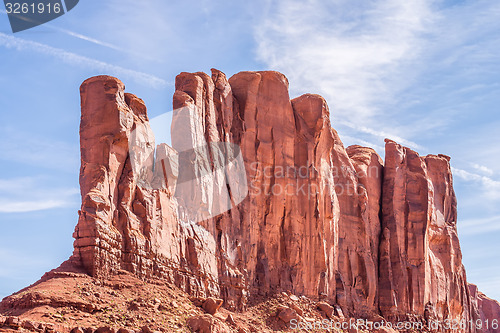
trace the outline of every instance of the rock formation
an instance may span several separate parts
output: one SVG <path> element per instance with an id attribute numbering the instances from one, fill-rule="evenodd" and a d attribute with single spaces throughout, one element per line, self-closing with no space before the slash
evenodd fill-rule
<path id="1" fill-rule="evenodd" d="M 131 94 L 124 93 L 124 85 L 117 79 L 107 76 L 98 76 L 85 81 L 81 87 L 82 118 L 80 127 L 82 164 L 80 174 L 82 201 L 78 224 L 75 230 L 75 248 L 73 261 L 80 261 L 85 270 L 93 276 L 104 277 L 123 269 L 142 277 L 161 277 L 174 281 L 192 294 L 215 295 L 219 293 L 216 250 L 215 241 L 204 228 L 196 224 L 183 223 L 178 217 L 177 203 L 170 187 L 155 189 L 138 185 L 139 178 L 132 170 L 137 167 L 133 162 L 149 159 L 154 151 L 154 136 L 149 126 L 145 106 L 142 100 Z M 135 140 L 142 140 L 143 153 L 136 151 L 134 160 L 131 156 L 131 147 Z M 158 151 L 166 155 L 169 150 L 159 147 Z M 173 177 L 169 177 L 170 185 L 174 187 Z"/>
<path id="2" fill-rule="evenodd" d="M 487 297 L 487 296 L 479 291 L 476 285 L 468 283 L 470 294 L 471 300 L 474 311 L 474 320 L 472 321 L 476 328 L 478 332 L 491 333 L 496 333 L 500 332 L 500 328 L 497 324 L 500 317 L 500 303 L 497 301 Z"/>
<path id="3" fill-rule="evenodd" d="M 382 239 L 380 249 L 380 308 L 383 315 L 392 319 L 403 319 L 411 315 L 419 315 L 426 311 L 436 320 L 472 320 L 471 306 L 464 268 L 461 261 L 461 254 L 456 225 L 457 221 L 456 199 L 453 189 L 451 170 L 449 162 L 450 158 L 444 155 L 420 157 L 417 153 L 390 140 L 386 140 L 386 162 L 384 168 L 383 199 L 382 206 Z"/>
<path id="4" fill-rule="evenodd" d="M 81 166 L 80 177 L 82 204 L 75 232 L 74 254 L 70 261 L 78 264 L 93 277 L 106 278 L 123 269 L 140 278 L 159 278 L 175 284 L 195 297 L 221 297 L 227 310 L 244 310 L 252 297 L 270 295 L 285 291 L 320 301 L 338 314 L 357 317 L 423 321 L 454 319 L 459 320 L 498 319 L 500 306 L 467 285 L 456 228 L 457 216 L 449 158 L 443 155 L 420 157 L 417 153 L 390 140 L 386 141 L 385 164 L 373 149 L 358 146 L 344 147 L 336 131 L 331 127 L 328 107 L 322 96 L 307 94 L 290 101 L 286 76 L 276 72 L 241 72 L 228 79 L 222 72 L 212 69 L 212 76 L 202 73 L 182 73 L 176 77 L 176 90 L 173 98 L 172 147 L 162 144 L 156 145 L 144 102 L 136 96 L 124 92 L 124 84 L 114 77 L 101 76 L 88 79 L 81 85 Z"/>

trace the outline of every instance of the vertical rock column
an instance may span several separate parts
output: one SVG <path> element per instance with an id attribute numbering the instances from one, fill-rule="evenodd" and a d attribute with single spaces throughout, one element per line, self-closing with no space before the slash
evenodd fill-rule
<path id="1" fill-rule="evenodd" d="M 117 79 L 107 76 L 101 76 L 88 79 L 80 87 L 82 114 L 80 128 L 81 159 L 80 182 L 82 198 L 82 208 L 79 212 L 79 220 L 75 232 L 75 255 L 80 258 L 84 267 L 90 274 L 95 276 L 107 273 L 102 270 L 113 271 L 120 268 L 122 235 L 118 228 L 117 210 L 118 202 L 118 188 L 120 180 L 128 155 L 128 137 L 132 128 L 134 117 L 132 112 L 125 103 L 123 83 Z"/>
<path id="2" fill-rule="evenodd" d="M 292 100 L 292 104 L 295 115 L 294 158 L 294 192 L 288 194 L 296 198 L 295 206 L 292 211 L 293 223 L 290 229 L 298 243 L 289 246 L 291 262 L 290 266 L 296 268 L 293 290 L 299 293 L 334 301 L 335 294 L 335 278 L 338 259 L 338 224 L 339 220 L 338 205 L 338 200 L 335 192 L 333 175 L 331 171 L 332 165 L 334 141 L 334 132 L 331 127 L 328 107 L 325 100 L 319 95 L 306 94 Z"/>
<path id="3" fill-rule="evenodd" d="M 117 79 L 107 76 L 98 76 L 86 80 L 81 87 L 82 114 L 80 131 L 81 141 L 81 167 L 80 178 L 82 202 L 78 224 L 75 230 L 75 247 L 73 261 L 79 262 L 88 273 L 97 277 L 105 277 L 121 269 L 127 270 L 142 278 L 158 277 L 167 279 L 193 295 L 219 295 L 215 239 L 203 228 L 178 217 L 178 203 L 174 195 L 177 186 L 178 162 L 177 152 L 165 144 L 159 145 L 155 164 L 155 139 L 150 127 L 144 102 L 132 94 L 124 93 L 124 85 Z M 165 169 L 161 168 L 161 159 L 168 163 Z"/>
<path id="4" fill-rule="evenodd" d="M 346 149 L 354 169 L 357 182 L 350 199 L 354 208 L 357 204 L 356 220 L 349 214 L 343 219 L 340 226 L 344 240 L 343 254 L 348 262 L 339 268 L 350 283 L 340 288 L 350 291 L 348 304 L 352 304 L 350 308 L 352 313 L 359 316 L 370 317 L 378 313 L 378 281 L 379 243 L 381 227 L 380 217 L 381 209 L 383 174 L 384 168 L 382 159 L 373 149 L 359 146 L 351 146 Z"/>
<path id="5" fill-rule="evenodd" d="M 227 233 L 227 229 L 239 226 L 238 210 L 234 208 L 249 192 L 238 193 L 238 189 L 247 190 L 239 182 L 247 179 L 243 163 L 239 165 L 234 161 L 241 152 L 235 142 L 232 132 L 233 122 L 237 122 L 238 116 L 233 114 L 233 101 L 231 89 L 224 74 L 216 70 L 212 70 L 212 78 L 204 73 L 181 73 L 176 78 L 176 90 L 173 101 L 174 111 L 172 126 L 172 145 L 179 151 L 180 167 L 180 177 L 176 192 L 183 214 L 180 218 L 192 221 L 193 227 L 200 228 L 206 231 L 214 242 L 214 259 L 217 263 L 220 292 L 225 301 L 225 307 L 233 309 L 242 309 L 246 306 L 248 288 L 245 275 L 237 268 L 238 244 L 236 235 Z M 242 131 L 237 131 L 237 138 Z M 241 129 L 241 125 L 236 127 Z"/>
<path id="6" fill-rule="evenodd" d="M 243 131 L 237 143 L 240 145 L 245 163 L 249 188 L 249 198 L 238 206 L 240 221 L 234 221 L 234 226 L 228 225 L 228 230 L 223 230 L 234 243 L 230 247 L 238 247 L 237 264 L 246 272 L 253 293 L 266 294 L 280 288 L 291 289 L 299 267 L 291 268 L 290 262 L 300 234 L 293 232 L 292 225 L 295 221 L 292 212 L 297 204 L 294 197 L 285 195 L 285 190 L 294 184 L 286 175 L 276 176 L 279 171 L 293 166 L 295 123 L 294 114 L 288 95 L 288 82 L 282 74 L 275 72 L 240 72 L 229 79 L 234 98 L 239 106 L 238 115 L 241 119 Z"/>
<path id="7" fill-rule="evenodd" d="M 382 236 L 380 248 L 380 310 L 385 317 L 393 320 L 404 319 L 414 316 L 418 318 L 453 319 L 462 319 L 469 320 L 471 316 L 471 308 L 456 227 L 456 200 L 453 188 L 449 157 L 443 155 L 420 157 L 417 153 L 390 140 L 386 140 L 386 158 L 383 191 L 383 203 Z"/>

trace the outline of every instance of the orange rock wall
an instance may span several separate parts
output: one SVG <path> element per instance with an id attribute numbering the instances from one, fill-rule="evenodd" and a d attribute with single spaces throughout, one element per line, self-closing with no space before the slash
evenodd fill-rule
<path id="1" fill-rule="evenodd" d="M 124 85 L 114 77 L 102 76 L 89 79 L 81 85 L 82 116 L 80 132 L 82 165 L 80 175 L 82 205 L 75 233 L 74 257 L 92 276 L 106 276 L 122 269 L 144 278 L 157 277 L 168 279 L 194 295 L 222 296 L 228 309 L 243 309 L 252 296 L 288 291 L 339 305 L 345 314 L 371 318 L 379 314 L 391 319 L 475 319 L 478 314 L 478 298 L 471 297 L 463 268 L 456 227 L 456 204 L 448 156 L 422 156 L 389 140 L 386 144 L 385 165 L 373 149 L 358 146 L 344 147 L 337 133 L 331 126 L 328 106 L 321 96 L 309 94 L 290 100 L 286 76 L 276 72 L 240 72 L 228 80 L 222 72 L 212 69 L 212 76 L 202 73 L 181 73 L 177 78 L 173 103 L 174 109 L 188 110 L 188 121 L 175 113 L 172 122 L 172 148 L 164 144 L 157 147 L 157 157 L 178 155 L 179 171 L 175 166 L 168 170 L 167 185 L 157 189 L 146 187 L 133 175 L 142 167 L 136 161 L 153 161 L 156 146 L 143 100 L 124 92 Z M 222 152 L 213 144 L 227 141 L 241 149 L 249 196 L 226 212 L 219 202 L 234 200 L 237 195 L 232 188 L 223 196 L 232 179 L 220 169 L 236 151 Z M 181 173 L 187 169 L 200 176 L 183 183 Z M 492 316 L 489 305 L 482 305 L 485 316 Z"/>

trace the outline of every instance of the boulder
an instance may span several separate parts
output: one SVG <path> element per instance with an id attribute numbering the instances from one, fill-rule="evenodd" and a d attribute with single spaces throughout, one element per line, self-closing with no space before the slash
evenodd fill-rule
<path id="1" fill-rule="evenodd" d="M 208 313 L 212 315 L 214 315 L 222 305 L 223 304 L 223 300 L 210 297 L 204 301 L 202 306 L 204 310 Z"/>
<path id="2" fill-rule="evenodd" d="M 19 318 L 18 317 L 10 316 L 6 318 L 4 325 L 16 329 L 20 327 L 21 322 Z"/>
<path id="3" fill-rule="evenodd" d="M 69 332 L 72 333 L 85 333 L 84 329 L 80 327 L 76 327 L 74 328 Z M 123 331 L 122 333 L 124 333 Z"/>
<path id="4" fill-rule="evenodd" d="M 278 308 L 278 318 L 287 324 L 291 322 L 290 321 L 296 319 L 294 320 L 300 321 L 301 318 L 295 310 L 291 308 L 284 306 L 282 306 Z"/>
<path id="5" fill-rule="evenodd" d="M 196 333 L 221 333 L 230 332 L 231 330 L 229 327 L 221 322 L 216 318 L 210 315 L 206 314 L 204 315 L 199 315 L 188 318 L 187 323 L 191 330 Z"/>
<path id="6" fill-rule="evenodd" d="M 96 330 L 95 333 L 116 333 L 116 330 L 113 328 L 109 326 L 104 326 L 106 327 L 101 327 Z"/>
<path id="7" fill-rule="evenodd" d="M 321 311 L 325 313 L 325 314 L 328 318 L 333 319 L 335 314 L 335 309 L 330 304 L 323 302 L 319 302 L 317 305 L 317 306 Z"/>

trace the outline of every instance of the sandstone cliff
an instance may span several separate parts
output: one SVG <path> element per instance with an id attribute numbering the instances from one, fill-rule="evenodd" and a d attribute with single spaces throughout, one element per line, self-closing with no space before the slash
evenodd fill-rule
<path id="1" fill-rule="evenodd" d="M 144 103 L 133 95 L 124 93 L 123 83 L 111 77 L 97 77 L 87 80 L 82 86 L 82 112 L 81 135 L 82 157 L 81 182 L 83 204 L 75 234 L 75 253 L 90 274 L 100 276 L 123 268 L 140 276 L 155 276 L 170 279 L 194 295 L 220 295 L 228 308 L 243 309 L 251 295 L 265 295 L 283 290 L 327 300 L 340 306 L 344 313 L 367 317 L 380 313 L 390 319 L 416 318 L 425 319 L 474 319 L 474 305 L 467 286 L 456 228 L 456 204 L 448 156 L 422 156 L 389 140 L 386 144 L 385 165 L 374 150 L 357 146 L 345 149 L 335 130 L 331 128 L 328 107 L 319 95 L 306 95 L 290 100 L 287 79 L 278 72 L 241 72 L 227 80 L 223 73 L 214 69 L 211 77 L 203 73 L 182 73 L 177 78 L 173 106 L 175 110 L 192 110 L 187 113 L 174 113 L 172 132 L 173 148 L 166 149 L 178 155 L 178 168 L 208 172 L 209 177 L 191 177 L 189 186 L 175 186 L 176 177 L 170 177 L 171 188 L 149 189 L 140 185 L 132 170 L 138 161 L 130 156 L 131 134 L 140 125 L 142 133 L 138 139 L 147 144 L 143 155 L 154 156 L 154 137 L 149 127 Z M 223 191 L 229 182 L 223 171 L 226 157 L 214 143 L 230 142 L 241 149 L 248 183 L 248 197 L 228 211 L 214 209 L 214 202 L 231 200 L 232 192 Z M 197 146 L 196 153 L 184 153 Z"/>
<path id="2" fill-rule="evenodd" d="M 470 294 L 470 300 L 472 304 L 474 313 L 474 319 L 478 326 L 483 326 L 477 330 L 478 332 L 493 333 L 498 333 L 499 329 L 496 325 L 492 325 L 492 320 L 499 319 L 500 317 L 500 303 L 497 301 L 487 297 L 487 296 L 479 291 L 476 285 L 468 283 Z"/>
<path id="3" fill-rule="evenodd" d="M 126 92 L 123 83 L 114 77 L 101 76 L 88 79 L 81 86 L 81 163 L 80 177 L 82 204 L 75 232 L 74 254 L 70 261 L 95 278 L 107 278 L 124 269 L 139 278 L 158 278 L 178 286 L 193 296 L 223 298 L 225 309 L 244 311 L 252 299 L 274 295 L 286 291 L 332 305 L 337 317 L 348 316 L 375 319 L 420 321 L 427 324 L 433 320 L 499 320 L 500 305 L 467 285 L 457 233 L 457 211 L 449 157 L 442 155 L 420 157 L 417 152 L 386 139 L 385 163 L 373 149 L 357 146 L 345 147 L 331 124 L 328 106 L 321 96 L 309 94 L 290 100 L 286 76 L 276 72 L 240 72 L 229 79 L 217 69 L 210 76 L 204 73 L 182 73 L 176 77 L 176 90 L 173 98 L 172 147 L 155 142 L 143 100 Z M 467 332 L 500 332 L 470 327 Z"/>
<path id="4" fill-rule="evenodd" d="M 384 167 L 384 178 L 382 212 L 382 232 L 380 270 L 380 310 L 388 318 L 406 318 L 409 314 L 420 315 L 425 313 L 426 317 L 442 321 L 447 319 L 468 321 L 474 319 L 466 280 L 465 271 L 461 261 L 461 255 L 456 226 L 457 221 L 456 198 L 453 190 L 452 177 L 449 162 L 450 158 L 445 155 L 420 157 L 417 153 L 390 140 L 386 140 L 386 163 Z"/>

